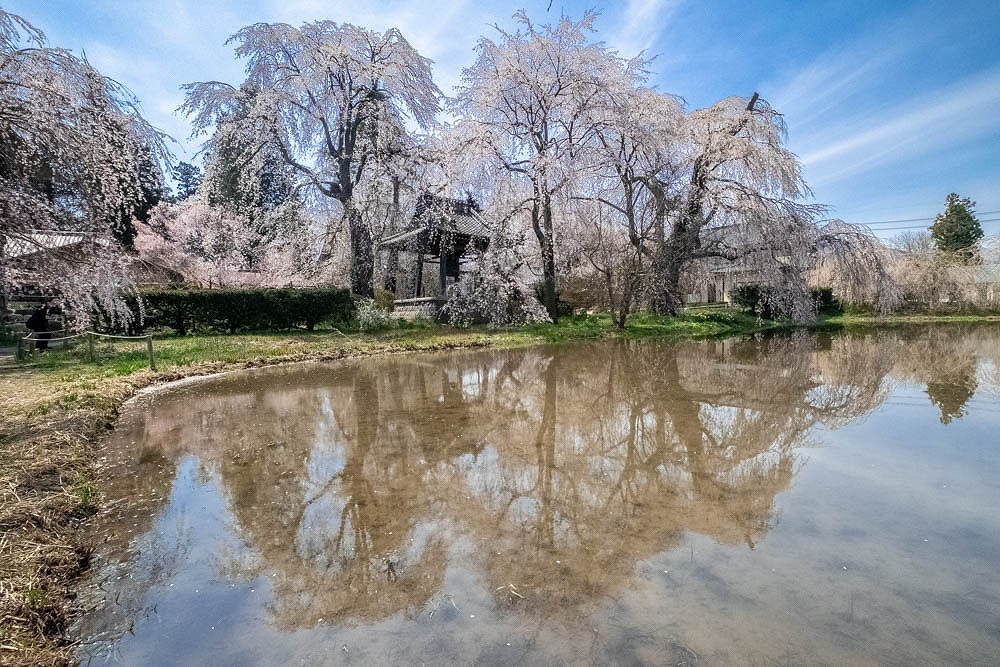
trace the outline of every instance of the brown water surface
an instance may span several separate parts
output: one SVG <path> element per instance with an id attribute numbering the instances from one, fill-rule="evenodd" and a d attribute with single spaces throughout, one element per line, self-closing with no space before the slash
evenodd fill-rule
<path id="1" fill-rule="evenodd" d="M 106 449 L 107 509 L 95 522 L 99 544 L 93 584 L 81 597 L 96 606 L 76 627 L 80 660 L 141 665 L 228 664 L 985 664 L 1000 661 L 1000 377 L 1000 329 L 940 327 L 832 335 L 806 332 L 758 338 L 676 344 L 645 342 L 579 344 L 537 349 L 418 355 L 238 373 L 149 395 L 130 404 Z"/>

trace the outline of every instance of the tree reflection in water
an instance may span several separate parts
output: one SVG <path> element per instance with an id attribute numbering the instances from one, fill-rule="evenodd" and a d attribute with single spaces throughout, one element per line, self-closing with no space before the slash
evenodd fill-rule
<path id="1" fill-rule="evenodd" d="M 975 390 L 975 351 L 909 341 L 894 332 L 835 336 L 798 332 L 755 339 L 669 344 L 639 341 L 372 360 L 333 366 L 297 367 L 223 378 L 159 397 L 118 431 L 116 456 L 133 468 L 135 451 L 149 459 L 176 461 L 194 455 L 206 475 L 217 475 L 243 548 L 229 551 L 217 569 L 233 581 L 268 575 L 273 584 L 272 621 L 282 629 L 378 621 L 399 613 L 410 616 L 438 608 L 448 568 L 460 561 L 491 589 L 497 609 L 547 618 L 619 593 L 634 574 L 636 563 L 678 544 L 690 530 L 722 542 L 756 548 L 776 521 L 775 497 L 791 485 L 802 448 L 812 446 L 816 425 L 837 429 L 876 409 L 886 398 L 892 379 L 920 378 L 945 415 L 959 416 L 962 406 L 942 399 L 938 387 L 970 376 L 954 369 L 973 369 L 970 396 Z M 118 475 L 109 495 L 167 499 L 173 467 L 159 464 L 134 475 Z M 109 535 L 121 534 L 111 514 L 104 523 Z M 932 354 L 942 375 L 921 360 Z"/>

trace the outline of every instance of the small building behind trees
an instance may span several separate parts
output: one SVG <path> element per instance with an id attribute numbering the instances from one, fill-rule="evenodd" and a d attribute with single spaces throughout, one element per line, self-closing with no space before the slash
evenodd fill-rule
<path id="1" fill-rule="evenodd" d="M 773 278 L 775 267 L 788 264 L 787 256 L 771 257 L 767 259 L 742 254 L 749 242 L 741 236 L 740 230 L 734 225 L 719 225 L 700 229 L 699 247 L 707 251 L 705 256 L 688 264 L 681 279 L 682 297 L 683 304 L 732 304 L 732 291 L 742 286 L 753 285 L 769 287 L 776 286 Z M 726 258 L 727 254 L 735 255 L 735 259 Z"/>
<path id="2" fill-rule="evenodd" d="M 682 281 L 684 304 L 732 304 L 732 291 L 740 286 L 747 285 L 771 284 L 766 278 L 762 278 L 759 272 L 725 260 L 702 260 L 701 265 L 687 275 Z"/>
<path id="3" fill-rule="evenodd" d="M 436 317 L 447 299 L 448 288 L 470 274 L 469 270 L 478 255 L 486 250 L 490 243 L 491 230 L 480 213 L 479 205 L 471 196 L 464 200 L 447 198 L 424 193 L 419 198 L 413 218 L 408 228 L 382 240 L 378 247 L 385 267 L 384 288 L 394 295 L 396 308 L 402 315 Z"/>
<path id="4" fill-rule="evenodd" d="M 21 296 L 29 295 L 28 303 L 41 302 L 45 295 L 56 295 L 64 286 L 53 282 L 47 267 L 53 263 L 68 263 L 87 253 L 89 244 L 96 243 L 93 235 L 83 232 L 31 230 L 26 233 L 4 240 L 0 245 L 0 276 L 5 279 L 0 281 L 0 316 L 5 316 L 11 305 L 22 301 Z M 8 292 L 10 283 L 17 287 L 12 294 Z M 19 313 L 26 316 L 27 311 Z"/>

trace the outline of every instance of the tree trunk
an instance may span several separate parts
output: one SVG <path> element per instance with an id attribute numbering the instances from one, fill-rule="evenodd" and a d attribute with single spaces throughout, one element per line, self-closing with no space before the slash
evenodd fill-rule
<path id="1" fill-rule="evenodd" d="M 624 331 L 626 327 L 626 323 L 628 312 L 629 312 L 627 307 L 623 305 L 624 306 L 620 307 L 614 318 L 614 323 L 617 329 Z"/>
<path id="2" fill-rule="evenodd" d="M 395 294 L 397 289 L 397 275 L 399 268 L 399 251 L 398 247 L 394 245 L 388 251 L 388 255 L 385 267 L 385 274 L 383 282 L 384 289 Z M 388 234 L 391 235 L 399 231 L 401 227 L 400 220 L 400 182 L 398 176 L 393 176 L 392 180 L 393 190 L 393 202 L 390 227 Z"/>
<path id="3" fill-rule="evenodd" d="M 653 312 L 662 315 L 676 315 L 680 306 L 681 300 L 678 296 L 680 272 L 673 246 L 674 241 L 673 236 L 668 240 L 666 233 L 666 221 L 669 205 L 666 187 L 654 178 L 646 181 L 646 185 L 653 197 L 654 203 L 654 254 L 651 264 L 651 274 L 655 283 L 651 291 L 652 297 L 650 306 Z"/>
<path id="4" fill-rule="evenodd" d="M 547 312 L 553 322 L 557 322 L 558 318 L 558 301 L 556 287 L 556 274 L 553 242 L 551 236 L 546 236 L 545 242 L 542 249 L 543 271 L 543 302 Z"/>
<path id="5" fill-rule="evenodd" d="M 556 272 L 551 201 L 543 175 L 541 179 L 541 188 L 536 181 L 535 188 L 535 199 L 532 209 L 532 224 L 541 250 L 543 269 L 543 303 L 549 316 L 553 322 L 558 322 L 558 304 L 556 288 Z"/>
<path id="6" fill-rule="evenodd" d="M 352 293 L 360 296 L 373 297 L 373 284 L 374 264 L 373 243 L 370 231 L 364 223 L 360 212 L 354 208 L 353 202 L 348 201 L 345 206 L 345 215 L 347 219 L 350 238 L 351 252 L 351 266 L 350 270 L 351 288 Z"/>
<path id="7" fill-rule="evenodd" d="M 669 238 L 661 247 L 656 257 L 654 272 L 658 282 L 654 294 L 652 308 L 657 314 L 675 316 L 679 313 L 683 302 L 680 286 L 682 264 L 692 251 L 685 225 L 678 224 L 672 231 Z"/>
<path id="8" fill-rule="evenodd" d="M 657 303 L 658 311 L 662 314 L 673 316 L 677 316 L 683 304 L 683 298 L 680 292 L 680 268 L 678 263 L 671 261 L 668 265 L 663 277 L 662 285 Z"/>

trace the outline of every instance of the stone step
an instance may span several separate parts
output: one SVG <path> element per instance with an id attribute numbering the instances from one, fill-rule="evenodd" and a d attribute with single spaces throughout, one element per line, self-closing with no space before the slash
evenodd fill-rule
<path id="1" fill-rule="evenodd" d="M 417 319 L 434 319 L 437 314 L 437 304 L 422 304 L 418 305 L 396 305 L 392 313 L 392 317 L 404 319 L 410 321 Z"/>

